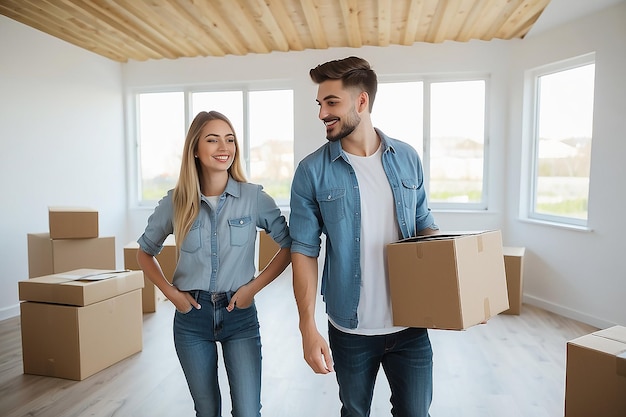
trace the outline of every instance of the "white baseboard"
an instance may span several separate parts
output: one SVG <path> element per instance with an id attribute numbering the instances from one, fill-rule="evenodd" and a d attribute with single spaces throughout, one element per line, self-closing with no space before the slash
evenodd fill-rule
<path id="1" fill-rule="evenodd" d="M 20 312 L 19 304 L 17 304 L 17 305 L 1 309 L 0 310 L 0 321 L 19 316 Z"/>
<path id="2" fill-rule="evenodd" d="M 577 311 L 548 301 L 540 298 L 528 295 L 523 295 L 523 302 L 571 319 L 602 329 L 614 326 L 616 324 L 606 320 Z"/>

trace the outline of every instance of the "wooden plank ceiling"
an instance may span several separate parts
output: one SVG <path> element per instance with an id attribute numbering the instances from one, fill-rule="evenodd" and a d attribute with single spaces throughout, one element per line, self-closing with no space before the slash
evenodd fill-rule
<path id="1" fill-rule="evenodd" d="M 236 55 L 342 47 L 409 45 L 419 42 L 438 43 L 446 41 L 465 42 L 474 39 L 482 40 L 523 38 L 551 0 L 0 0 L 0 14 L 75 45 L 116 61 L 160 59 L 173 59 L 184 57 Z"/>

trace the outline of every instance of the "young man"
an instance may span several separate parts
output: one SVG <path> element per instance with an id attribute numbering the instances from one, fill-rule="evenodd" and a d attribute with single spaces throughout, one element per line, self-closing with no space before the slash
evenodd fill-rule
<path id="1" fill-rule="evenodd" d="M 324 374 L 335 371 L 338 383 L 342 417 L 369 417 L 375 380 L 381 364 L 391 387 L 392 415 L 404 417 L 428 417 L 432 395 L 432 352 L 427 329 L 398 327 L 393 325 L 386 264 L 386 243 L 421 234 L 434 234 L 438 229 L 428 206 L 424 188 L 422 166 L 417 152 L 407 144 L 388 137 L 373 126 L 370 116 L 377 88 L 377 77 L 367 61 L 356 56 L 320 64 L 310 71 L 311 78 L 318 86 L 319 119 L 325 124 L 328 142 L 303 160 L 297 168 L 292 185 L 290 224 L 295 297 L 297 301 L 305 360 L 316 373 Z M 317 260 L 320 250 L 322 232 L 326 235 L 326 255 L 321 286 L 329 321 L 328 330 L 329 346 L 317 328 L 314 315 L 318 278 Z"/>

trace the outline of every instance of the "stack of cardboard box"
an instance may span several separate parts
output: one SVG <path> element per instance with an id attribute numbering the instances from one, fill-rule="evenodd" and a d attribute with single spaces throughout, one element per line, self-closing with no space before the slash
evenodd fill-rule
<path id="1" fill-rule="evenodd" d="M 89 208 L 51 207 L 49 211 L 49 232 L 28 234 L 28 251 L 29 279 L 18 282 L 20 305 L 24 373 L 81 380 L 133 354 L 142 350 L 142 318 L 140 289 L 144 286 L 141 272 L 115 271 L 115 237 L 100 237 L 98 231 L 98 211 Z"/>
<path id="2" fill-rule="evenodd" d="M 88 208 L 56 207 L 49 207 L 49 233 L 32 233 L 27 235 L 28 245 L 28 257 L 29 277 L 31 278 L 63 272 L 81 268 L 116 269 L 115 250 L 115 237 L 99 237 L 98 222 L 98 211 Z"/>

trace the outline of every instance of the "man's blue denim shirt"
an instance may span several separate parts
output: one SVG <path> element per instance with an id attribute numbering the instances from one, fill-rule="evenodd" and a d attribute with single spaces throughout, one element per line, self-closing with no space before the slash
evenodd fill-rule
<path id="1" fill-rule="evenodd" d="M 346 328 L 356 328 L 358 323 L 357 308 L 359 303 L 361 278 L 360 259 L 361 218 L 359 185 L 353 168 L 343 150 L 340 141 L 327 143 L 301 161 L 295 172 L 291 193 L 291 208 L 289 226 L 292 242 L 291 251 L 311 257 L 319 257 L 322 233 L 326 235 L 326 254 L 322 278 L 321 290 L 326 306 L 326 312 L 335 323 Z M 383 148 L 382 162 L 395 200 L 396 218 L 403 238 L 415 236 L 417 232 L 430 227 L 437 228 L 429 208 L 423 182 L 423 171 L 421 162 L 416 150 L 406 143 L 388 137 L 377 129 Z"/>

